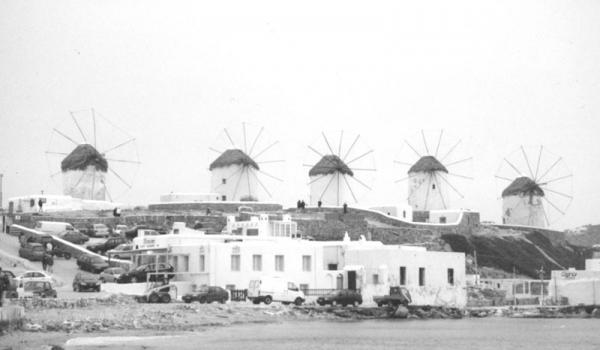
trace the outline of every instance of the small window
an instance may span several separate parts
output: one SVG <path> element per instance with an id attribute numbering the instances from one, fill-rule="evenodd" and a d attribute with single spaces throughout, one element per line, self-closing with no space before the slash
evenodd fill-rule
<path id="1" fill-rule="evenodd" d="M 292 282 L 288 282 L 288 290 L 294 291 L 298 291 L 299 290 L 297 286 L 293 283 Z"/>
<path id="2" fill-rule="evenodd" d="M 454 285 L 454 269 L 452 268 L 448 268 L 447 271 L 447 276 L 448 284 L 453 285 Z"/>
<path id="3" fill-rule="evenodd" d="M 399 272 L 399 284 L 402 285 L 406 285 L 406 268 L 405 266 L 401 266 Z"/>
<path id="4" fill-rule="evenodd" d="M 309 288 L 309 284 L 300 284 L 299 286 L 300 290 L 302 290 L 306 295 L 306 292 Z"/>
<path id="5" fill-rule="evenodd" d="M 379 275 L 377 274 L 373 274 L 372 277 L 373 284 L 377 285 L 378 283 L 379 285 Z"/>
<path id="6" fill-rule="evenodd" d="M 203 253 L 201 256 L 200 254 L 199 265 L 199 270 L 200 272 L 204 272 L 205 270 L 205 256 Z"/>
<path id="7" fill-rule="evenodd" d="M 303 271 L 308 272 L 312 270 L 311 256 L 309 255 L 304 255 L 302 258 Z"/>
<path id="8" fill-rule="evenodd" d="M 284 263 L 284 256 L 282 255 L 276 255 L 275 258 L 275 270 L 278 271 L 284 271 L 285 268 Z"/>
<path id="9" fill-rule="evenodd" d="M 425 286 L 425 268 L 421 267 L 420 269 L 419 267 L 419 286 Z"/>
<path id="10" fill-rule="evenodd" d="M 262 255 L 253 255 L 253 271 L 262 271 Z"/>
<path id="11" fill-rule="evenodd" d="M 240 255 L 231 255 L 231 271 L 240 271 Z"/>
<path id="12" fill-rule="evenodd" d="M 226 178 L 222 178 L 222 184 L 226 184 L 227 183 L 227 179 Z"/>
<path id="13" fill-rule="evenodd" d="M 222 195 L 221 199 L 223 200 L 221 201 L 226 201 L 227 200 L 227 196 L 226 195 Z"/>
<path id="14" fill-rule="evenodd" d="M 328 264 L 328 270 L 333 271 L 337 270 L 338 268 L 338 264 Z"/>
<path id="15" fill-rule="evenodd" d="M 433 191 L 434 190 L 436 189 L 436 185 L 434 183 L 432 186 Z"/>

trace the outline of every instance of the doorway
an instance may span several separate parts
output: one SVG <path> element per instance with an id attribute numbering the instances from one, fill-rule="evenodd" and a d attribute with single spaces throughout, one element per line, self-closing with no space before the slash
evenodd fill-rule
<path id="1" fill-rule="evenodd" d="M 357 277 L 356 271 L 349 271 L 347 272 L 348 276 L 348 289 L 352 290 L 356 290 L 356 275 Z"/>

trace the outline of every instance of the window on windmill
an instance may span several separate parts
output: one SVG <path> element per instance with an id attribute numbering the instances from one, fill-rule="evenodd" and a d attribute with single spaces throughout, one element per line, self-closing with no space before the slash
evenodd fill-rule
<path id="1" fill-rule="evenodd" d="M 221 199 L 223 200 L 221 201 L 226 201 L 227 200 L 227 196 L 226 195 L 222 195 Z"/>
<path id="2" fill-rule="evenodd" d="M 222 184 L 226 184 L 227 180 L 226 178 L 222 178 Z"/>
<path id="3" fill-rule="evenodd" d="M 436 189 L 436 185 L 434 184 L 432 184 L 432 189 L 435 190 Z"/>

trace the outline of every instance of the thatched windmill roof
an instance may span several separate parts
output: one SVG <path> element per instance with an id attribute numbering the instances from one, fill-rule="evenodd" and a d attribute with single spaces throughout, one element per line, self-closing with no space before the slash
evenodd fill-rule
<path id="1" fill-rule="evenodd" d="M 97 170 L 105 172 L 108 170 L 108 162 L 91 144 L 80 144 L 66 157 L 61 161 L 61 170 L 64 172 L 70 170 L 84 170 L 90 165 L 94 166 Z"/>
<path id="2" fill-rule="evenodd" d="M 441 163 L 433 156 L 423 156 L 409 169 L 408 173 L 421 172 L 430 172 L 441 171 L 447 173 L 449 173 L 445 166 Z"/>
<path id="3" fill-rule="evenodd" d="M 256 170 L 260 170 L 258 164 L 253 160 L 245 153 L 239 149 L 229 149 L 224 152 L 215 160 L 210 164 L 209 169 L 211 171 L 215 168 L 228 167 L 226 166 L 235 165 L 250 166 L 256 169 Z"/>
<path id="4" fill-rule="evenodd" d="M 538 184 L 528 177 L 523 176 L 515 179 L 508 187 L 504 189 L 502 193 L 502 197 L 524 194 L 525 195 L 529 195 L 544 196 L 544 192 Z"/>
<path id="5" fill-rule="evenodd" d="M 309 176 L 313 176 L 322 175 L 332 174 L 336 172 L 343 174 L 347 174 L 351 176 L 355 176 L 353 172 L 338 156 L 334 155 L 324 155 L 318 163 L 311 168 L 309 172 Z"/>

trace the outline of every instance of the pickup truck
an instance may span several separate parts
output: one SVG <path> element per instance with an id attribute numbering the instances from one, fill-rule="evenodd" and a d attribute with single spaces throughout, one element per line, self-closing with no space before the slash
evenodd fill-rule
<path id="1" fill-rule="evenodd" d="M 411 298 L 410 293 L 405 287 L 395 287 L 390 287 L 389 294 L 382 296 L 374 296 L 373 300 L 379 307 L 384 306 L 395 306 L 402 305 L 406 306 L 413 301 Z"/>

